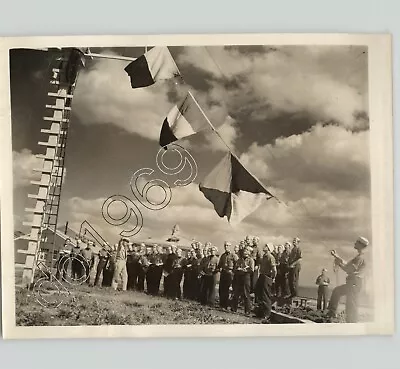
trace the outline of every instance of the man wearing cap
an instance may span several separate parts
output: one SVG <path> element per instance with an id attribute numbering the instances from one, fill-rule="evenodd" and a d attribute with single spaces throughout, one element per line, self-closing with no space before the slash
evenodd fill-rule
<path id="1" fill-rule="evenodd" d="M 290 253 L 289 258 L 289 272 L 288 276 L 289 284 L 290 294 L 292 298 L 298 296 L 298 291 L 299 275 L 301 268 L 302 253 L 300 247 L 299 248 L 300 239 L 297 237 L 293 239 L 293 246 Z"/>
<path id="2" fill-rule="evenodd" d="M 119 242 L 116 252 L 115 259 L 115 266 L 114 273 L 112 281 L 112 287 L 115 291 L 118 286 L 120 277 L 122 281 L 122 290 L 125 291 L 127 290 L 127 278 L 128 280 L 126 261 L 127 263 L 127 256 L 129 241 L 127 238 L 122 238 Z"/>
<path id="3" fill-rule="evenodd" d="M 147 257 L 148 265 L 146 273 L 146 279 L 147 293 L 152 294 L 153 294 L 154 288 L 154 266 L 155 268 L 154 259 L 157 251 L 156 250 L 157 245 L 152 245 L 151 247 L 147 249 Z"/>
<path id="4" fill-rule="evenodd" d="M 85 281 L 88 283 L 89 283 L 89 279 L 91 263 L 92 263 L 93 252 L 91 246 L 91 241 L 86 241 L 86 248 L 82 249 L 80 253 L 81 257 L 82 256 L 84 268 L 85 277 Z"/>
<path id="5" fill-rule="evenodd" d="M 116 257 L 118 247 L 118 243 L 117 243 L 112 246 L 110 246 L 109 255 L 107 262 L 103 271 L 103 276 L 102 287 L 111 287 L 112 285 L 113 278 L 115 269 Z"/>
<path id="6" fill-rule="evenodd" d="M 167 250 L 167 256 L 164 263 L 163 267 L 164 283 L 164 295 L 168 298 L 172 298 L 173 296 L 173 275 L 172 275 L 174 263 L 177 256 L 173 251 L 173 249 L 171 245 Z"/>
<path id="7" fill-rule="evenodd" d="M 59 280 L 66 280 L 66 278 L 69 266 L 70 258 L 73 247 L 73 246 L 70 239 L 68 237 L 65 242 L 63 249 L 60 250 L 59 254 L 59 258 L 56 264 L 56 278 Z"/>
<path id="8" fill-rule="evenodd" d="M 291 251 L 291 246 L 290 242 L 286 242 L 284 245 L 284 249 L 280 258 L 279 263 L 279 271 L 278 269 L 279 275 L 276 282 L 277 283 L 279 283 L 281 296 L 282 298 L 286 298 L 290 297 L 289 288 L 289 277 L 288 279 L 289 271 L 289 259 Z"/>
<path id="9" fill-rule="evenodd" d="M 203 281 L 202 285 L 202 289 L 201 304 L 206 305 L 213 306 L 215 302 L 215 295 L 216 279 L 218 271 L 218 257 L 216 256 L 217 248 L 210 244 L 209 249 L 209 255 L 204 258 L 204 262 L 202 264 L 202 277 Z"/>
<path id="10" fill-rule="evenodd" d="M 272 291 L 273 293 L 276 297 L 283 296 L 285 292 L 281 290 L 282 282 L 281 283 L 283 274 L 281 267 L 281 259 L 283 252 L 283 245 L 278 245 L 276 249 L 276 252 L 272 253 L 273 258 L 274 257 L 276 265 L 277 270 L 277 274 L 275 280 L 272 287 Z"/>
<path id="11" fill-rule="evenodd" d="M 162 247 L 157 245 L 158 246 L 154 247 L 153 258 L 152 262 L 154 266 L 153 275 L 153 281 L 152 290 L 150 293 L 154 295 L 158 295 L 159 293 L 161 277 L 162 277 L 163 263 L 164 262 L 163 257 L 163 251 Z"/>
<path id="12" fill-rule="evenodd" d="M 328 287 L 330 283 L 330 279 L 327 275 L 327 269 L 323 267 L 321 274 L 317 277 L 316 282 L 318 286 L 317 299 L 317 310 L 324 310 L 326 309 L 327 301 Z"/>
<path id="13" fill-rule="evenodd" d="M 254 270 L 254 260 L 251 256 L 251 248 L 247 247 L 243 249 L 243 256 L 240 256 L 236 263 L 234 268 L 235 280 L 235 286 L 233 299 L 232 304 L 232 311 L 236 312 L 238 306 L 239 298 L 243 297 L 245 312 L 246 316 L 250 314 L 251 306 L 250 288 L 251 280 L 251 275 Z"/>
<path id="14" fill-rule="evenodd" d="M 89 277 L 88 282 L 89 286 L 94 286 L 94 283 L 97 272 L 97 269 L 99 261 L 99 251 L 97 252 L 95 251 L 96 247 L 96 245 L 94 241 L 91 242 L 92 252 L 92 256 L 90 264 Z"/>
<path id="15" fill-rule="evenodd" d="M 179 247 L 176 250 L 176 257 L 173 264 L 172 277 L 172 292 L 171 297 L 175 299 L 181 299 L 182 295 L 181 284 L 183 276 L 183 269 L 185 261 L 182 255 L 182 251 Z"/>
<path id="16" fill-rule="evenodd" d="M 107 244 L 105 242 L 99 252 L 99 261 L 97 265 L 95 278 L 94 283 L 94 285 L 100 287 L 104 278 L 104 273 L 109 257 L 108 248 L 109 248 Z"/>
<path id="17" fill-rule="evenodd" d="M 233 271 L 234 267 L 237 257 L 231 251 L 231 243 L 226 241 L 224 245 L 225 252 L 221 256 L 218 265 L 218 270 L 220 271 L 219 292 L 220 307 L 223 309 L 228 309 L 229 301 L 229 290 L 232 284 L 233 278 Z"/>
<path id="18" fill-rule="evenodd" d="M 188 258 L 186 260 L 184 267 L 184 275 L 183 294 L 184 298 L 195 300 L 198 296 L 198 290 L 197 286 L 198 280 L 198 266 L 199 262 L 197 256 L 196 249 L 190 250 Z"/>
<path id="19" fill-rule="evenodd" d="M 255 266 L 254 271 L 251 276 L 251 293 L 255 293 L 255 286 L 257 282 L 259 275 L 259 267 L 262 256 L 262 254 L 258 247 L 259 241 L 259 237 L 255 236 L 253 236 L 251 242 L 251 249 L 252 247 L 251 256 L 255 262 Z M 257 297 L 254 298 L 257 299 Z"/>
<path id="20" fill-rule="evenodd" d="M 272 285 L 274 281 L 277 273 L 276 263 L 271 251 L 274 247 L 270 244 L 266 244 L 263 250 L 264 254 L 260 262 L 260 275 L 256 285 L 256 289 L 257 301 L 258 305 L 256 311 L 256 315 L 261 318 L 269 319 L 271 313 L 272 305 Z"/>
<path id="21" fill-rule="evenodd" d="M 141 256 L 139 247 L 134 245 L 132 245 L 130 253 L 128 255 L 130 263 L 130 269 L 128 269 L 128 289 L 130 289 L 134 290 L 138 288 L 138 283 L 139 273 L 141 269 L 141 265 L 139 264 L 140 256 Z"/>
<path id="22" fill-rule="evenodd" d="M 335 264 L 347 273 L 346 284 L 336 287 L 332 292 L 331 298 L 328 307 L 328 317 L 331 318 L 335 317 L 338 305 L 341 297 L 346 295 L 346 322 L 350 323 L 354 323 L 358 322 L 358 300 L 362 285 L 362 280 L 366 265 L 364 255 L 363 256 L 365 248 L 369 245 L 369 241 L 363 237 L 359 237 L 354 244 L 354 248 L 357 252 L 357 255 L 352 259 L 346 263 L 334 250 L 330 252 L 335 259 Z"/>
<path id="23" fill-rule="evenodd" d="M 82 276 L 83 272 L 83 262 L 82 258 L 80 254 L 82 245 L 82 241 L 78 238 L 76 238 L 76 244 L 73 248 L 71 252 L 71 268 L 72 276 L 71 276 L 74 281 L 80 280 Z"/>

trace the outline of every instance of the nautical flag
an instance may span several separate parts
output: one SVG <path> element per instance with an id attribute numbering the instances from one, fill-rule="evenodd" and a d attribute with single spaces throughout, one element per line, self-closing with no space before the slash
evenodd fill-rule
<path id="1" fill-rule="evenodd" d="M 211 128 L 205 115 L 202 111 L 192 95 L 189 92 L 182 102 L 171 109 L 164 121 L 161 130 L 159 142 L 162 147 L 180 139 L 194 134 L 206 128 Z"/>
<path id="2" fill-rule="evenodd" d="M 131 84 L 132 88 L 146 87 L 151 85 L 160 80 L 165 80 L 180 76 L 179 71 L 167 47 L 156 46 L 128 65 L 125 69 L 131 80 Z"/>
<path id="3" fill-rule="evenodd" d="M 221 218 L 226 216 L 230 224 L 234 225 L 240 222 L 251 213 L 255 211 L 260 206 L 264 200 L 270 199 L 274 196 L 264 188 L 243 166 L 230 151 L 222 160 L 209 174 L 199 186 L 200 190 L 209 201 L 214 204 L 214 209 Z"/>

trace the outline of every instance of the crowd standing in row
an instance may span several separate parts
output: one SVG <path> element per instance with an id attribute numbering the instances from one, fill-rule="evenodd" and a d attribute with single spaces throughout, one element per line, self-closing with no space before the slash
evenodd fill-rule
<path id="1" fill-rule="evenodd" d="M 219 303 L 221 308 L 237 311 L 239 302 L 243 302 L 246 316 L 250 314 L 252 307 L 252 295 L 256 304 L 255 311 L 256 315 L 263 318 L 269 318 L 273 297 L 289 298 L 297 296 L 298 283 L 302 256 L 298 238 L 284 244 L 275 246 L 268 244 L 260 250 L 258 237 L 248 236 L 232 249 L 231 242 L 225 242 L 223 253 L 218 257 L 218 249 L 209 242 L 204 245 L 198 242 L 193 242 L 189 251 L 184 256 L 181 249 L 173 245 L 165 249 L 157 245 L 148 248 L 144 243 L 137 247 L 124 237 L 113 248 L 105 243 L 98 253 L 93 252 L 94 242 L 78 238 L 74 247 L 67 241 L 57 264 L 57 278 L 67 278 L 69 264 L 71 260 L 71 278 L 75 280 L 86 280 L 90 286 L 110 286 L 115 290 L 120 283 L 123 290 L 147 291 L 148 295 L 159 295 L 161 282 L 163 279 L 163 295 L 171 299 L 179 299 L 183 298 L 197 301 L 204 305 L 214 306 L 217 281 L 219 275 Z"/>

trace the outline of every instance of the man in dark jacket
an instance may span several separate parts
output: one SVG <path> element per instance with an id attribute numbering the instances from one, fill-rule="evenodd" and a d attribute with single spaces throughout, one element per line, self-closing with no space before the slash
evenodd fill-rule
<path id="1" fill-rule="evenodd" d="M 221 256 L 218 265 L 218 270 L 220 271 L 219 292 L 220 307 L 224 309 L 228 309 L 229 303 L 229 290 L 232 284 L 233 278 L 233 271 L 235 263 L 237 259 L 236 255 L 231 252 L 231 243 L 225 242 L 224 246 L 225 252 Z"/>
<path id="2" fill-rule="evenodd" d="M 256 315 L 261 318 L 269 319 L 271 313 L 272 303 L 272 286 L 277 273 L 276 265 L 275 260 L 271 252 L 272 245 L 267 244 L 264 248 L 264 254 L 260 262 L 260 275 L 256 285 L 256 291 L 258 306 L 256 310 Z"/>

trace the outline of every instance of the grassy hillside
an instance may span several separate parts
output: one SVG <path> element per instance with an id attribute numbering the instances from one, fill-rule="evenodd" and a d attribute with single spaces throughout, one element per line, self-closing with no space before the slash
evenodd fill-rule
<path id="1" fill-rule="evenodd" d="M 143 293 L 130 291 L 124 292 L 116 292 L 109 288 L 91 288 L 84 286 L 80 286 L 65 301 L 59 308 L 49 308 L 41 306 L 35 299 L 33 293 L 26 290 L 17 290 L 16 295 L 16 307 L 17 325 L 24 326 L 38 326 L 47 325 L 51 326 L 116 325 L 161 324 L 239 324 L 260 323 L 260 320 L 242 315 L 204 307 L 194 302 L 168 300 L 162 297 L 149 296 Z"/>

